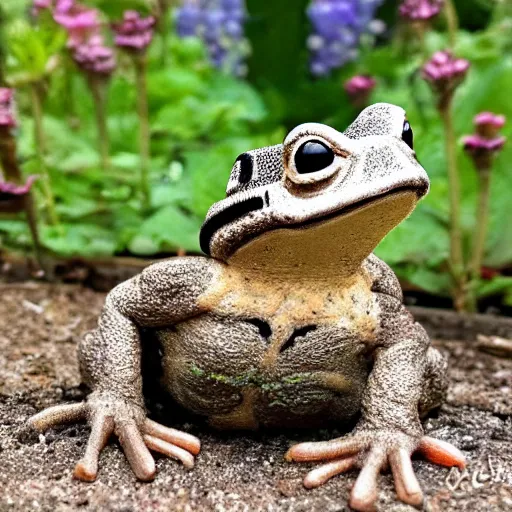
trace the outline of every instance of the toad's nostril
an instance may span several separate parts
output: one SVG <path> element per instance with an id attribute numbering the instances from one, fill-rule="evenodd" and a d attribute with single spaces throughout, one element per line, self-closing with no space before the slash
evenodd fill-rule
<path id="1" fill-rule="evenodd" d="M 239 182 L 242 186 L 246 184 L 251 180 L 253 173 L 253 159 L 248 153 L 244 153 L 238 157 L 237 160 L 240 164 Z"/>

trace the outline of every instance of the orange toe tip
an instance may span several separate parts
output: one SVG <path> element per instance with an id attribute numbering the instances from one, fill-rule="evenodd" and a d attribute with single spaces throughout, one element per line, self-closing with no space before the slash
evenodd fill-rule
<path id="1" fill-rule="evenodd" d="M 466 461 L 464 456 L 460 450 L 450 443 L 425 436 L 420 443 L 419 450 L 428 461 L 447 467 L 457 467 L 463 470 L 466 466 Z"/>
<path id="2" fill-rule="evenodd" d="M 197 444 L 191 445 L 188 449 L 188 450 L 191 454 L 195 456 L 199 454 L 201 450 L 201 445 L 199 441 L 198 440 Z"/>
<path id="3" fill-rule="evenodd" d="M 75 467 L 73 474 L 73 478 L 85 482 L 93 482 L 96 480 L 97 474 L 96 472 L 89 469 L 83 464 L 79 462 Z"/>
<path id="4" fill-rule="evenodd" d="M 292 448 L 290 448 L 284 455 L 284 457 L 285 461 L 289 462 L 293 462 L 294 459 L 292 453 Z"/>

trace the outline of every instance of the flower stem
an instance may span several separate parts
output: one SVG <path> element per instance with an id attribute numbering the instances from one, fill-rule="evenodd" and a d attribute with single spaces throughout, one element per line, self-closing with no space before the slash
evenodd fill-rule
<path id="1" fill-rule="evenodd" d="M 50 174 L 44 162 L 45 146 L 45 137 L 43 125 L 43 115 L 42 100 L 38 84 L 32 84 L 30 87 L 32 107 L 34 120 L 34 132 L 36 152 L 40 170 L 42 175 L 41 181 L 44 195 L 46 199 L 49 221 L 50 225 L 57 225 L 59 222 L 55 207 L 55 201 L 52 189 Z"/>
<path id="2" fill-rule="evenodd" d="M 427 26 L 423 23 L 419 22 L 414 25 L 414 33 L 416 34 L 421 55 L 424 62 L 428 60 L 430 56 L 428 49 L 426 40 L 427 32 Z"/>
<path id="3" fill-rule="evenodd" d="M 140 163 L 140 188 L 143 210 L 148 211 L 150 207 L 149 168 L 150 160 L 150 138 L 149 115 L 147 92 L 146 69 L 147 65 L 145 55 L 134 56 L 137 93 L 137 111 L 139 119 L 139 141 Z"/>
<path id="4" fill-rule="evenodd" d="M 456 144 L 451 107 L 451 101 L 448 101 L 440 107 L 440 112 L 444 126 L 445 136 L 445 149 L 446 153 L 449 185 L 450 211 L 450 265 L 454 283 L 453 297 L 455 308 L 459 311 L 465 310 L 466 279 L 462 247 L 462 234 L 460 224 L 460 184 L 456 158 Z"/>
<path id="5" fill-rule="evenodd" d="M 16 142 L 13 134 L 6 130 L 2 130 L 0 137 L 0 166 L 3 171 L 5 178 L 9 181 L 20 184 L 23 182 L 23 176 L 18 162 L 16 148 Z M 40 268 L 44 271 L 45 267 L 39 235 L 35 208 L 31 190 L 24 196 L 23 203 L 23 207 L 25 211 L 28 226 L 31 233 L 35 256 Z"/>
<path id="6" fill-rule="evenodd" d="M 76 98 L 73 80 L 74 76 L 71 58 L 67 57 L 64 63 L 64 96 L 63 100 L 68 124 L 71 129 L 75 131 L 79 128 L 79 120 L 76 111 Z"/>
<path id="7" fill-rule="evenodd" d="M 455 5 L 453 0 L 445 0 L 445 15 L 448 27 L 449 41 L 450 47 L 453 49 L 456 43 L 457 35 L 459 24 L 458 16 Z"/>
<path id="8" fill-rule="evenodd" d="M 485 249 L 485 244 L 487 232 L 489 215 L 491 173 L 491 169 L 481 169 L 479 172 L 479 193 L 476 222 L 476 231 L 473 242 L 472 255 L 469 270 L 471 283 L 474 285 L 476 280 L 479 278 Z M 473 310 L 476 309 L 476 299 L 473 286 L 471 286 L 471 293 L 470 302 Z"/>
<path id="9" fill-rule="evenodd" d="M 172 0 L 159 0 L 159 7 L 158 28 L 161 38 L 162 51 L 161 56 L 161 62 L 162 66 L 166 66 L 167 62 L 167 55 L 169 38 L 170 30 L 167 23 L 169 12 L 171 6 Z"/>
<path id="10" fill-rule="evenodd" d="M 96 121 L 97 126 L 98 144 L 101 160 L 101 166 L 102 170 L 107 170 L 110 166 L 110 147 L 106 111 L 108 84 L 106 81 L 101 78 L 91 76 L 88 80 L 89 86 L 91 90 L 94 101 Z"/>

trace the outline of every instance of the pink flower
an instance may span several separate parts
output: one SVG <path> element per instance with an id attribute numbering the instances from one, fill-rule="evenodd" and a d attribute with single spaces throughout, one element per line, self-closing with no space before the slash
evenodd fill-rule
<path id="1" fill-rule="evenodd" d="M 356 75 L 345 82 L 344 87 L 346 92 L 355 106 L 365 106 L 372 91 L 376 86 L 376 82 L 373 77 L 364 75 Z"/>
<path id="2" fill-rule="evenodd" d="M 465 59 L 453 57 L 455 56 L 448 50 L 436 52 L 426 64 L 422 67 L 422 76 L 431 86 L 434 91 L 438 94 L 439 106 L 445 106 L 447 101 L 450 101 L 456 88 L 464 79 L 470 66 L 470 62 Z"/>
<path id="3" fill-rule="evenodd" d="M 5 201 L 10 200 L 18 196 L 23 196 L 29 193 L 34 182 L 37 178 L 37 176 L 30 176 L 24 185 L 18 185 L 13 183 L 0 181 L 0 201 Z"/>
<path id="4" fill-rule="evenodd" d="M 116 61 L 113 49 L 104 45 L 103 37 L 100 35 L 94 35 L 86 42 L 77 46 L 74 50 L 73 57 L 78 66 L 86 72 L 99 75 L 108 76 L 113 72 L 116 66 Z"/>
<path id="5" fill-rule="evenodd" d="M 474 122 L 477 133 L 484 137 L 488 138 L 492 138 L 497 136 L 499 131 L 504 125 L 506 120 L 504 115 L 497 115 L 490 112 L 483 112 L 474 117 Z"/>
<path id="6" fill-rule="evenodd" d="M 25 207 L 25 202 L 24 197 L 29 193 L 34 181 L 37 179 L 37 176 L 30 176 L 24 185 L 20 185 L 13 183 L 0 181 L 0 213 L 17 213 L 22 211 Z"/>
<path id="7" fill-rule="evenodd" d="M 16 114 L 15 113 L 14 92 L 12 89 L 6 88 L 0 88 L 0 127 L 13 128 L 17 126 Z"/>
<path id="8" fill-rule="evenodd" d="M 367 93 L 372 91 L 376 84 L 375 79 L 369 76 L 361 75 L 357 75 L 345 82 L 344 87 L 346 92 L 350 95 L 357 95 L 363 93 Z"/>
<path id="9" fill-rule="evenodd" d="M 474 151 L 484 151 L 488 152 L 497 151 L 501 149 L 506 141 L 506 137 L 497 137 L 492 139 L 488 139 L 477 134 L 473 135 L 463 137 L 464 148 L 469 152 Z"/>
<path id="10" fill-rule="evenodd" d="M 68 43 L 68 48 L 75 48 L 81 44 L 83 44 L 93 35 L 99 33 L 100 25 L 99 12 L 68 0 L 62 0 L 57 5 L 53 16 L 55 21 L 67 30 L 69 38 Z"/>
<path id="11" fill-rule="evenodd" d="M 136 51 L 142 51 L 146 49 L 152 41 L 154 33 L 153 28 L 156 22 L 155 18 L 151 16 L 142 19 L 137 11 L 129 10 L 124 12 L 123 21 L 118 23 L 113 23 L 113 29 L 115 33 L 115 44 L 127 50 Z"/>
<path id="12" fill-rule="evenodd" d="M 34 0 L 33 2 L 32 9 L 32 13 L 34 16 L 38 16 L 40 12 L 47 9 L 51 9 L 53 5 L 53 0 Z"/>
<path id="13" fill-rule="evenodd" d="M 453 56 L 449 50 L 436 52 L 428 62 L 424 66 L 422 70 L 422 75 L 424 79 L 432 83 L 449 80 L 460 79 L 462 80 L 470 66 L 469 61 L 453 57 Z"/>
<path id="14" fill-rule="evenodd" d="M 67 12 L 74 6 L 75 2 L 75 0 L 56 0 L 55 7 L 55 12 L 58 13 L 63 13 Z"/>
<path id="15" fill-rule="evenodd" d="M 438 15 L 442 8 L 445 0 L 404 0 L 398 11 L 402 17 L 410 21 L 424 21 L 429 20 Z"/>
<path id="16" fill-rule="evenodd" d="M 490 112 L 483 112 L 474 117 L 474 123 L 476 130 L 476 134 L 465 136 L 463 139 L 464 148 L 471 158 L 472 158 L 477 169 L 486 173 L 491 167 L 492 159 L 496 153 L 502 149 L 506 141 L 505 137 L 499 135 L 499 130 L 505 125 L 505 117 L 502 115 L 497 115 Z"/>

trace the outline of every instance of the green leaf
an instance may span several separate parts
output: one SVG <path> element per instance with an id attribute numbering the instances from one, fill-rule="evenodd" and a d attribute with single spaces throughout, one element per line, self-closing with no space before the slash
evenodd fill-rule
<path id="1" fill-rule="evenodd" d="M 197 96 L 205 91 L 207 86 L 198 74 L 191 70 L 182 68 L 172 69 L 161 69 L 157 71 L 153 71 L 149 74 L 148 87 L 148 93 L 151 103 L 152 109 L 156 105 L 163 106 L 170 103 L 176 104 L 183 98 L 187 96 Z"/>
<path id="2" fill-rule="evenodd" d="M 449 248 L 449 235 L 447 229 L 421 205 L 412 215 L 398 226 L 380 243 L 375 252 L 380 257 L 389 264 L 396 265 L 407 262 L 423 265 L 427 264 L 431 266 L 438 264 L 448 258 Z"/>
<path id="3" fill-rule="evenodd" d="M 495 295 L 504 294 L 512 294 L 512 277 L 508 276 L 495 276 L 492 280 L 488 281 L 484 281 L 480 280 L 477 284 L 476 289 L 476 294 L 478 298 L 483 298 Z"/>
<path id="4" fill-rule="evenodd" d="M 65 224 L 55 227 L 45 226 L 42 230 L 42 241 L 44 246 L 54 252 L 61 255 L 66 256 L 103 257 L 113 255 L 116 248 L 116 243 L 109 230 L 93 224 Z"/>
<path id="5" fill-rule="evenodd" d="M 57 211 L 60 216 L 68 218 L 77 219 L 90 215 L 98 210 L 98 204 L 92 199 L 84 197 L 74 197 L 71 202 L 67 203 L 61 203 L 57 205 Z"/>
<path id="6" fill-rule="evenodd" d="M 440 272 L 436 269 L 433 269 L 426 266 L 420 266 L 412 264 L 409 264 L 398 267 L 396 270 L 398 276 L 406 280 L 411 284 L 433 294 L 442 295 L 448 295 L 449 292 L 452 286 L 451 276 L 447 273 Z"/>
<path id="7" fill-rule="evenodd" d="M 188 251 L 199 252 L 198 234 L 201 224 L 200 220 L 187 215 L 174 206 L 168 206 L 161 209 L 146 220 L 141 225 L 137 236 L 152 240 L 159 251 L 169 250 L 184 249 Z M 143 239 L 139 239 L 137 242 L 139 248 Z"/>
<path id="8" fill-rule="evenodd" d="M 137 256 L 152 256 L 160 252 L 160 244 L 157 242 L 150 236 L 140 234 L 135 236 L 128 242 L 128 250 L 133 254 Z"/>

